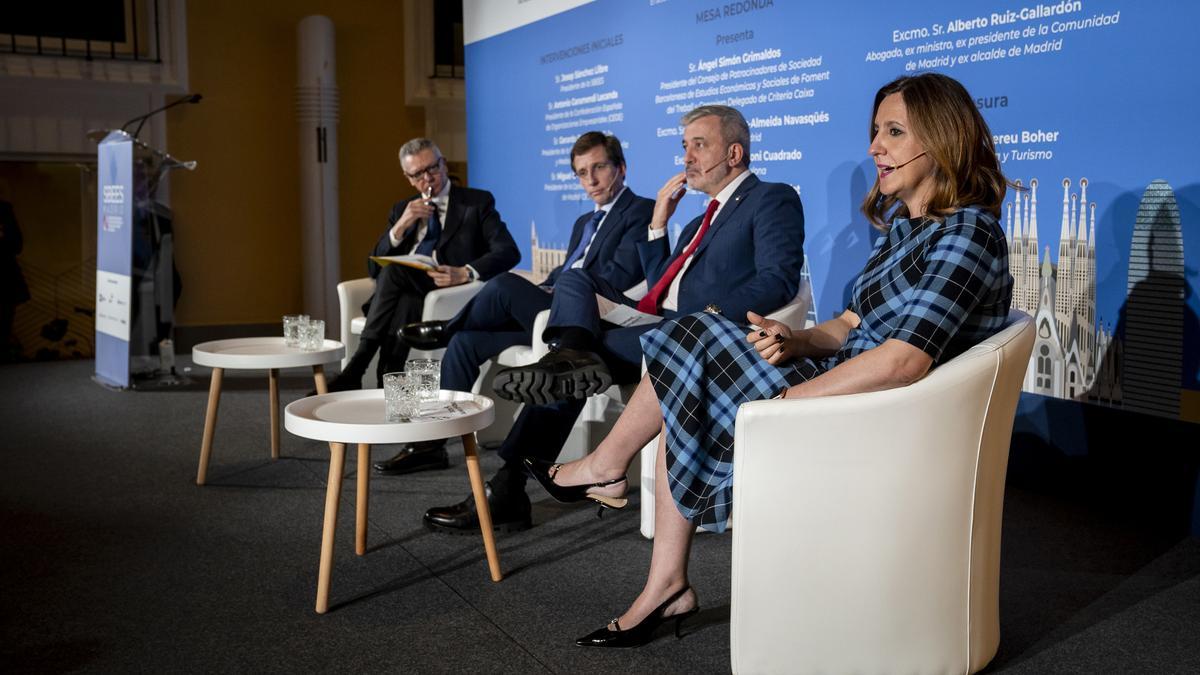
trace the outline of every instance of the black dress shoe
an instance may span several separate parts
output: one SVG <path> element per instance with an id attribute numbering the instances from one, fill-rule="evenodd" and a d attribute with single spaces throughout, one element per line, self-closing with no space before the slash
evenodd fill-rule
<path id="1" fill-rule="evenodd" d="M 563 486 L 553 481 L 562 464 L 534 458 L 526 457 L 522 459 L 527 471 L 559 503 L 572 503 L 590 499 L 599 505 L 602 513 L 603 509 L 623 509 L 628 503 L 627 497 L 613 497 L 586 492 L 590 488 L 602 488 L 628 481 L 626 476 L 590 484 Z"/>
<path id="2" fill-rule="evenodd" d="M 376 472 L 385 475 L 398 475 L 427 470 L 449 468 L 448 455 L 443 441 L 432 441 L 404 445 L 395 456 L 387 460 L 376 462 L 372 465 Z"/>
<path id="3" fill-rule="evenodd" d="M 675 620 L 675 635 L 677 639 L 682 637 L 680 630 L 683 621 L 699 612 L 698 606 L 684 612 L 670 616 L 663 617 L 666 608 L 687 592 L 691 586 L 686 586 L 671 596 L 639 623 L 631 628 L 623 630 L 615 617 L 605 626 L 576 640 L 576 645 L 588 647 L 629 648 L 640 647 L 652 641 L 659 626 L 665 622 Z"/>
<path id="4" fill-rule="evenodd" d="M 605 391 L 612 383 L 612 377 L 605 362 L 593 352 L 563 348 L 548 353 L 532 365 L 504 369 L 497 374 L 493 381 L 493 389 L 497 395 L 510 400 L 541 405 L 560 400 L 581 399 Z"/>
<path id="5" fill-rule="evenodd" d="M 495 495 L 489 482 L 485 487 L 493 529 L 508 532 L 522 531 L 531 527 L 531 509 L 529 499 L 523 491 L 517 490 L 502 496 Z M 454 505 L 430 508 L 422 517 L 426 527 L 433 531 L 454 534 L 476 534 L 480 532 L 480 526 L 473 495 L 468 495 L 466 499 Z"/>
<path id="6" fill-rule="evenodd" d="M 400 337 L 410 348 L 425 350 L 443 349 L 448 345 L 449 337 L 445 328 L 447 321 L 427 321 L 407 324 L 400 329 Z"/>

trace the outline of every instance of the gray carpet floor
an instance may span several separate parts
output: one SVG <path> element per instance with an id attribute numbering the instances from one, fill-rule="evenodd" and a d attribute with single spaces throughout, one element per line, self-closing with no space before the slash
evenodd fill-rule
<path id="1" fill-rule="evenodd" d="M 597 519 L 592 509 L 560 505 L 532 486 L 534 529 L 497 537 L 505 581 L 491 583 L 479 538 L 430 534 L 419 517 L 430 505 L 454 503 L 470 491 L 460 449 L 452 445 L 450 470 L 372 479 L 368 555 L 353 554 L 353 453 L 347 458 L 329 614 L 313 612 L 328 454 L 326 445 L 283 433 L 283 459 L 270 461 L 265 374 L 228 370 L 207 487 L 194 485 L 207 389 L 207 374 L 196 368 L 191 387 L 114 393 L 90 381 L 91 361 L 0 366 L 0 670 L 6 672 L 253 671 L 556 672 L 723 672 L 729 669 L 730 536 L 703 535 L 696 538 L 691 575 L 704 609 L 682 641 L 666 636 L 639 650 L 579 650 L 572 641 L 620 612 L 641 587 L 651 548 L 638 532 L 637 506 Z M 1200 672 L 1200 540 L 1099 514 L 1082 500 L 1010 484 L 1006 504 L 1002 577 L 1002 643 L 990 672 Z M 298 371 L 284 374 L 283 403 L 301 397 L 312 383 Z M 499 464 L 493 453 L 482 454 L 487 475 Z M 389 457 L 390 448 L 379 447 L 373 457 Z"/>

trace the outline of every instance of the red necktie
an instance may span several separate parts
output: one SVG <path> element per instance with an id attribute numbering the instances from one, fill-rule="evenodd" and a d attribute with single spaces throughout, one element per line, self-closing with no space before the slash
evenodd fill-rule
<path id="1" fill-rule="evenodd" d="M 686 261 L 694 252 L 702 241 L 714 215 L 719 205 L 718 200 L 712 199 L 709 204 L 698 232 L 688 247 L 674 260 L 670 264 L 664 274 L 646 296 L 640 300 L 637 307 L 640 312 L 657 315 L 661 313 L 661 305 L 671 285 Z"/>

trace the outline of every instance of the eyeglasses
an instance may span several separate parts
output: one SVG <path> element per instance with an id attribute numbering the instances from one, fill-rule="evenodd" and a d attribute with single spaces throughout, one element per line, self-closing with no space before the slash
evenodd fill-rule
<path id="1" fill-rule="evenodd" d="M 614 168 L 614 165 L 610 162 L 600 162 L 594 164 L 590 167 L 585 167 L 576 171 L 575 174 L 579 179 L 584 180 L 588 179 L 592 175 L 597 175 L 602 173 L 606 173 Z"/>
<path id="2" fill-rule="evenodd" d="M 404 172 L 407 178 L 413 181 L 419 180 L 423 177 L 427 177 L 431 180 L 441 168 L 444 158 L 440 157 L 432 164 L 412 173 Z"/>

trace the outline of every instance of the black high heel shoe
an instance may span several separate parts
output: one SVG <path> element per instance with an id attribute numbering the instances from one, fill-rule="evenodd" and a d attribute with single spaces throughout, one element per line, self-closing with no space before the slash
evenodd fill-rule
<path id="1" fill-rule="evenodd" d="M 637 625 L 627 630 L 622 630 L 616 618 L 612 619 L 606 626 L 576 640 L 576 645 L 589 647 L 632 648 L 642 646 L 650 642 L 659 626 L 666 621 L 675 620 L 674 634 L 677 640 L 682 637 L 680 630 L 683 621 L 699 612 L 699 605 L 687 611 L 667 617 L 662 616 L 666 608 L 687 592 L 691 586 L 686 586 L 666 600 Z M 614 626 L 611 631 L 608 626 Z"/>
<path id="2" fill-rule="evenodd" d="M 615 479 L 591 484 L 564 486 L 556 484 L 553 479 L 561 465 L 543 460 L 526 457 L 523 460 L 527 470 L 548 493 L 557 501 L 564 503 L 572 503 L 590 499 L 604 509 L 622 510 L 628 503 L 628 497 L 612 497 L 586 492 L 590 488 L 599 488 L 617 484 L 626 481 L 625 476 Z"/>

